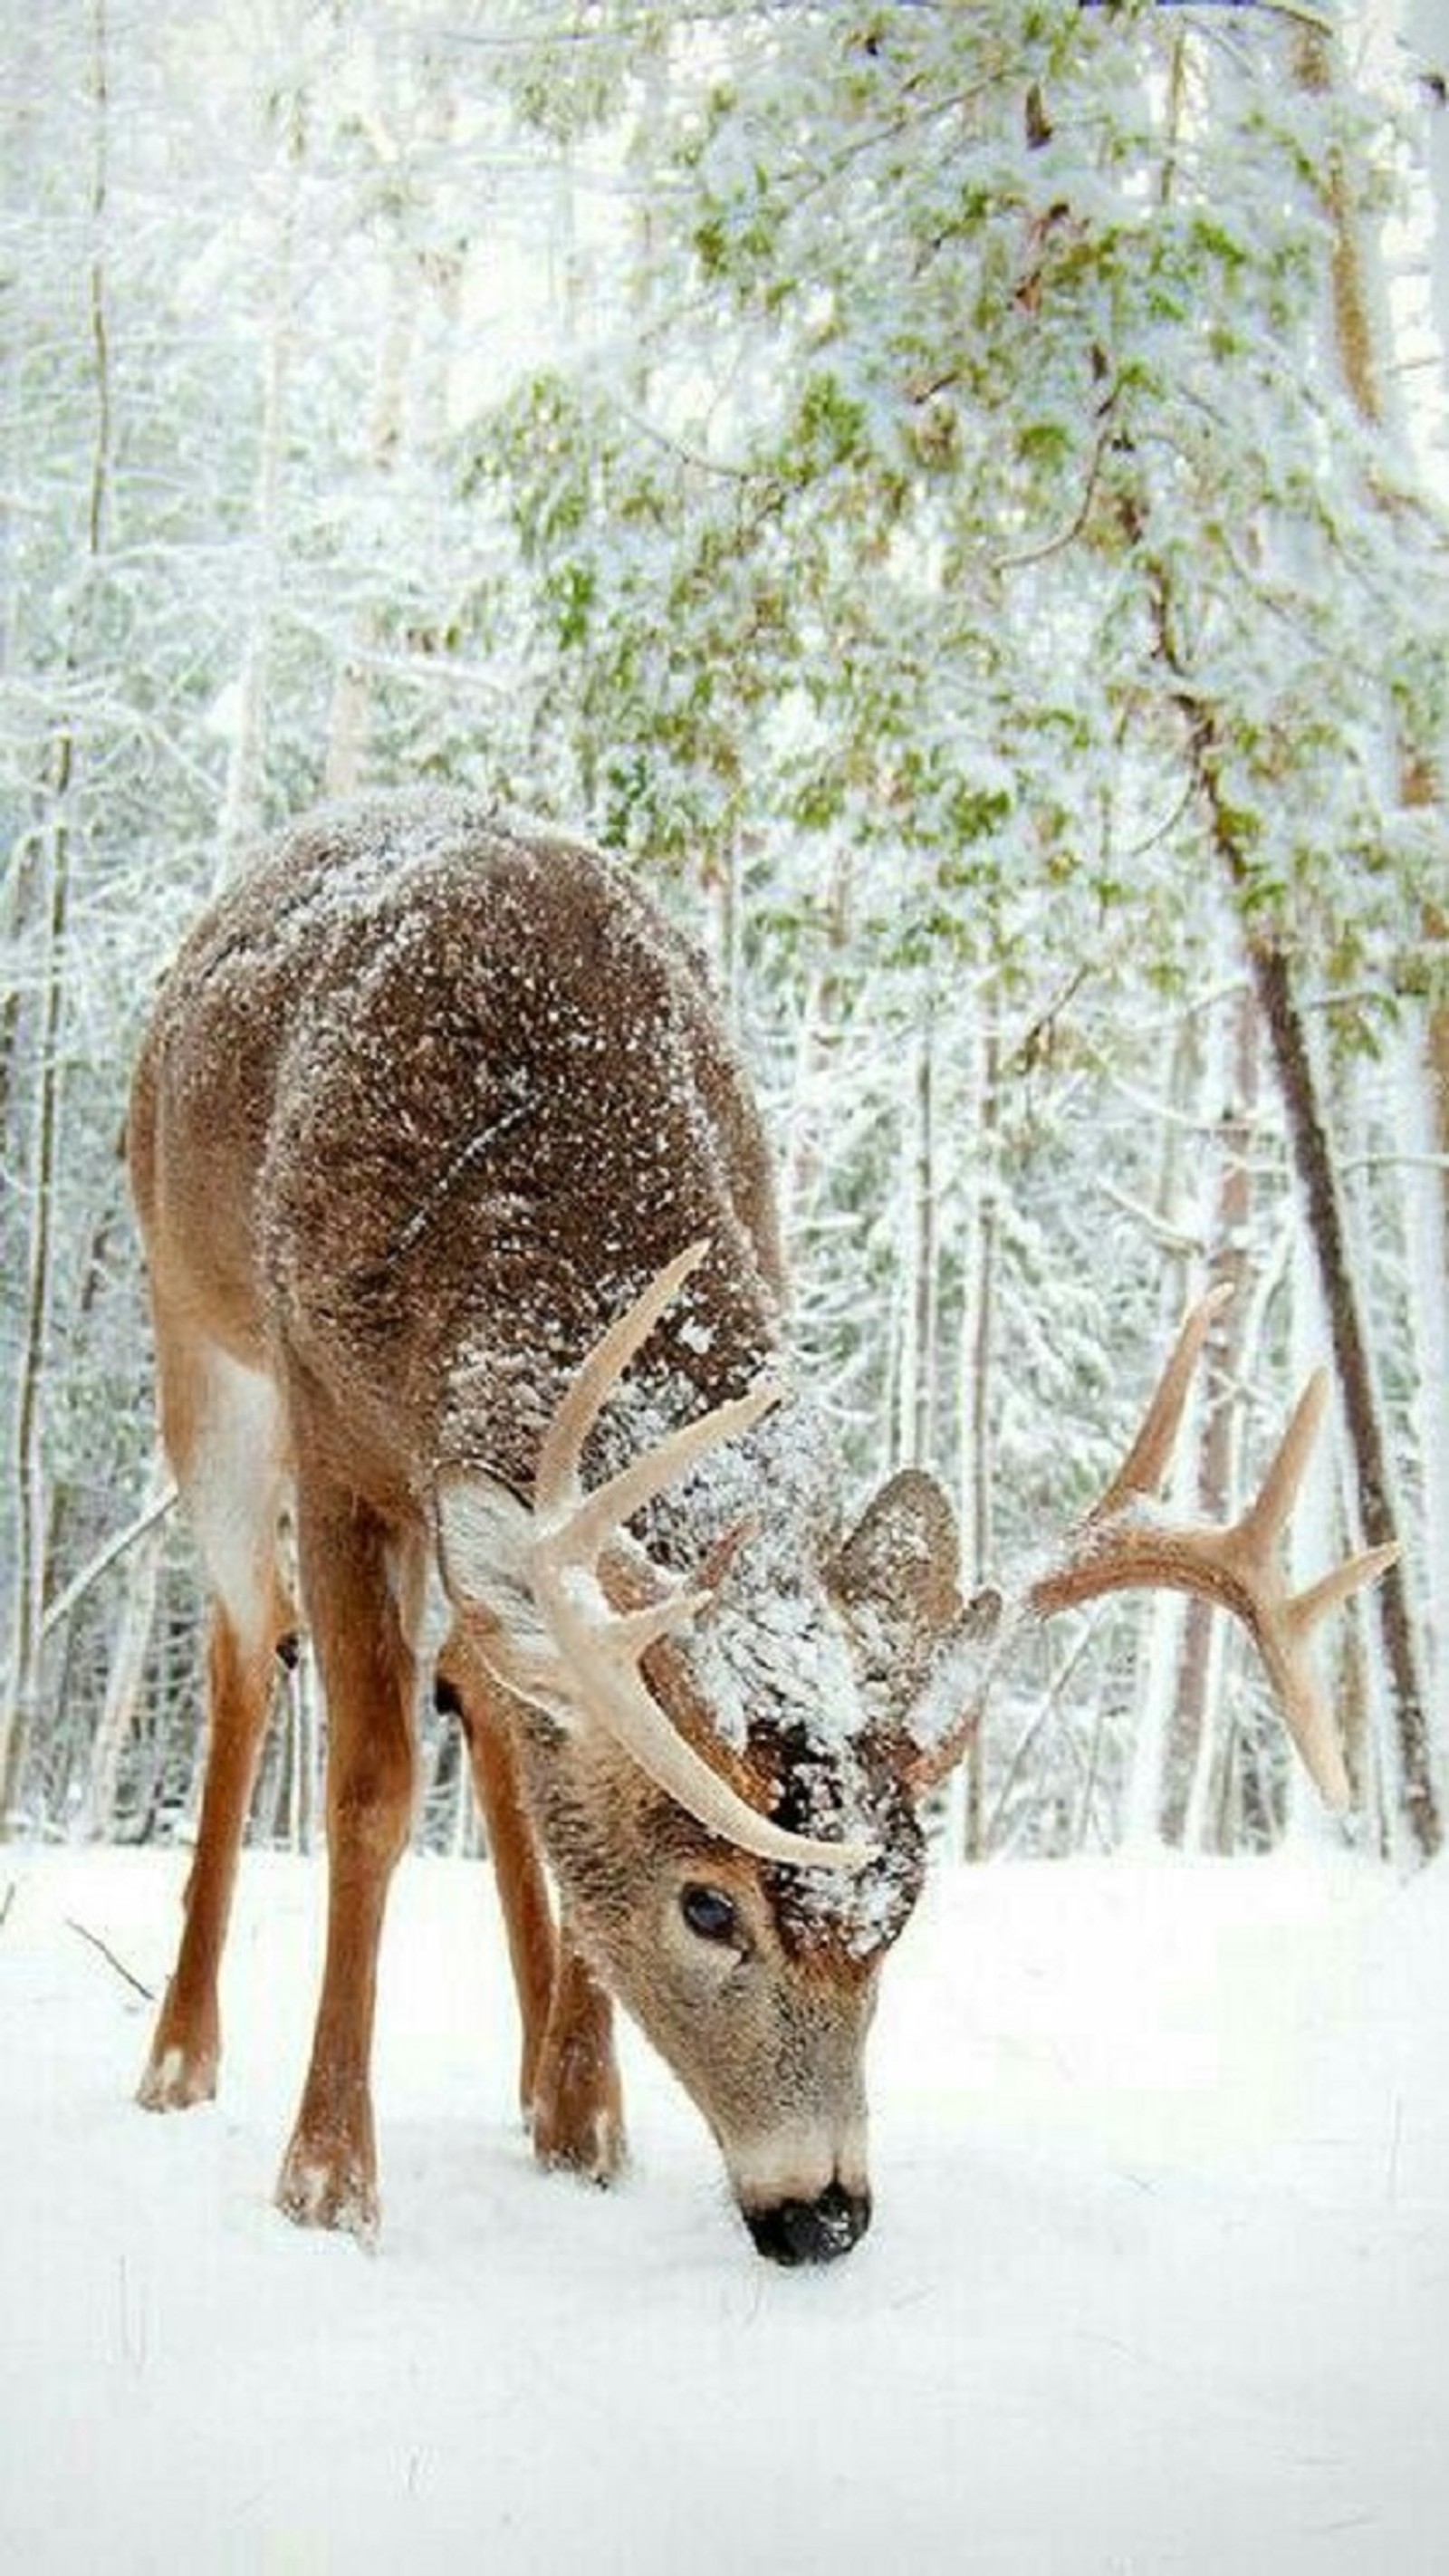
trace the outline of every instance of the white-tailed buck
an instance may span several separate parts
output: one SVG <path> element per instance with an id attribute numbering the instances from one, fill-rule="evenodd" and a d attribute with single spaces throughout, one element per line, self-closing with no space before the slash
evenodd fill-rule
<path id="1" fill-rule="evenodd" d="M 1215 1300 L 1194 1309 L 1126 1463 L 1091 1515 L 1019 1580 L 963 1603 L 948 1500 L 922 1473 L 894 1477 L 847 1532 L 829 1439 L 783 1370 L 784 1289 L 768 1155 L 755 1109 L 695 956 L 631 881 L 583 847 L 516 829 L 463 799 L 421 796 L 328 811 L 275 843 L 198 925 L 166 982 L 135 1078 L 129 1149 L 149 1264 L 164 1432 L 212 1588 L 207 1782 L 180 1946 L 140 2093 L 156 2109 L 209 2098 L 219 2063 L 216 1981 L 240 1840 L 274 1679 L 299 1620 L 277 1554 L 288 1516 L 327 1700 L 330 1897 L 325 1969 L 310 2066 L 278 2193 L 292 2218 L 371 2233 L 378 2207 L 369 2063 L 377 1950 L 389 1877 L 410 1832 L 416 1659 L 431 1562 L 452 1606 L 439 1683 L 460 1711 L 504 1910 L 523 2020 L 523 2097 L 539 2157 L 605 2180 L 624 2153 L 609 1999 L 625 2003 L 709 2121 L 756 2245 L 783 2263 L 829 2258 L 854 2243 L 869 2219 L 863 2053 L 882 1961 L 913 1908 L 923 1873 L 922 1801 L 965 1752 L 991 1669 L 1020 1623 L 1119 1587 L 1170 1584 L 1233 1609 L 1256 1637 L 1298 1748 L 1330 1801 L 1348 1794 L 1333 1727 L 1308 1673 L 1307 1632 L 1387 1560 L 1379 1550 L 1289 1598 L 1275 1556 L 1323 1394 L 1310 1387 L 1252 1510 L 1231 1530 L 1169 1527 L 1153 1502 Z"/>

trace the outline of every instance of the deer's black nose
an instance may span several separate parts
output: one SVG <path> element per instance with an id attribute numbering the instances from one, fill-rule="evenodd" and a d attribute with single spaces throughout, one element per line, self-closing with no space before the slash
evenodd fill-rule
<path id="1" fill-rule="evenodd" d="M 868 2191 L 854 2192 L 833 2181 L 814 2201 L 788 2199 L 767 2208 L 745 2209 L 744 2216 L 758 2251 L 770 2259 L 787 2266 L 830 2261 L 849 2251 L 870 2226 L 871 2200 Z"/>

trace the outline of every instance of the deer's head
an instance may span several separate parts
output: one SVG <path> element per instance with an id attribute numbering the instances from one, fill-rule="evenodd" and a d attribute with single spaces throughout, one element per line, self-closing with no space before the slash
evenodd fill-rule
<path id="1" fill-rule="evenodd" d="M 769 1384 L 648 1439 L 615 1474 L 585 1493 L 579 1472 L 584 1440 L 700 1254 L 673 1262 L 599 1342 L 561 1401 L 545 1435 L 531 1501 L 470 1469 L 446 1474 L 438 1493 L 440 1557 L 463 1652 L 477 1653 L 520 1704 L 534 1808 L 574 1938 L 685 2085 L 719 2142 L 738 2204 L 761 2251 L 786 2263 L 829 2259 L 854 2244 L 870 2220 L 863 2058 L 883 1960 L 913 1911 L 924 1873 L 923 1803 L 968 1747 L 993 1665 L 1021 1621 L 1126 1585 L 1171 1584 L 1232 1606 L 1255 1634 L 1301 1753 L 1334 1804 L 1348 1797 L 1340 1751 L 1304 1659 L 1308 1627 L 1386 1560 L 1377 1550 L 1291 1600 L 1271 1559 L 1321 1409 L 1322 1387 L 1309 1389 L 1252 1512 L 1231 1532 L 1171 1531 L 1145 1505 L 1162 1476 L 1194 1363 L 1220 1297 L 1193 1310 L 1124 1469 L 1081 1529 L 1016 1588 L 961 1600 L 955 1520 L 941 1487 L 915 1471 L 891 1479 L 842 1542 L 804 1413 Z"/>

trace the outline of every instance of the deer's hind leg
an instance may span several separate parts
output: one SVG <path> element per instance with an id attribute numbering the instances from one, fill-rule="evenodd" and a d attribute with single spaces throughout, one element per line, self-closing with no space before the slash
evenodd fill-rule
<path id="1" fill-rule="evenodd" d="M 277 1530 L 286 1490 L 286 1464 L 280 1405 L 271 1381 L 214 1348 L 159 1329 L 163 1432 L 213 1588 L 207 1656 L 207 1752 L 199 1830 L 184 1899 L 184 1931 L 136 2097 L 147 2109 L 187 2108 L 214 2096 L 220 2052 L 218 1981 L 242 1836 L 274 1692 L 278 1650 L 287 1648 L 297 1617 L 277 1563 Z"/>

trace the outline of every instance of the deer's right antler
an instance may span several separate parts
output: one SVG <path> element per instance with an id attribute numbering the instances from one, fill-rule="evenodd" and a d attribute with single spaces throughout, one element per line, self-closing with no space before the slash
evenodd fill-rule
<path id="1" fill-rule="evenodd" d="M 1041 1618 L 1115 1590 L 1166 1587 L 1196 1595 L 1234 1612 L 1254 1639 L 1294 1744 L 1326 1802 L 1339 1811 L 1351 1804 L 1351 1790 L 1336 1727 L 1311 1662 L 1308 1643 L 1314 1630 L 1336 1605 L 1383 1573 L 1401 1551 L 1393 1543 L 1354 1555 L 1299 1593 L 1291 1592 L 1277 1557 L 1328 1397 L 1328 1372 L 1319 1368 L 1308 1381 L 1254 1501 L 1230 1527 L 1172 1524 L 1157 1504 L 1193 1373 L 1212 1323 L 1233 1292 L 1226 1283 L 1209 1292 L 1190 1310 L 1126 1459 L 1107 1489 L 1048 1565 L 1026 1583 L 1023 1608 Z M 973 1709 L 953 1735 L 927 1755 L 925 1785 L 944 1775 L 963 1750 L 977 1715 Z"/>
<path id="2" fill-rule="evenodd" d="M 615 1608 L 600 1573 L 606 1550 L 617 1558 L 631 1516 L 713 1447 L 749 1428 L 779 1400 L 780 1389 L 769 1381 L 672 1432 L 593 1492 L 581 1490 L 580 1465 L 584 1442 L 626 1368 L 708 1248 L 698 1243 L 664 1268 L 594 1346 L 561 1400 L 546 1433 L 537 1470 L 529 1569 L 534 1594 L 572 1693 L 659 1786 L 712 1832 L 763 1859 L 796 1867 L 863 1868 L 874 1855 L 872 1845 L 851 1841 L 828 1842 L 785 1831 L 747 1802 L 679 1730 L 646 1685 L 638 1665 L 648 1647 L 686 1628 L 713 1597 L 711 1592 L 674 1590 L 638 1548 L 629 1547 L 627 1585 L 655 1593 L 638 1607 Z"/>

